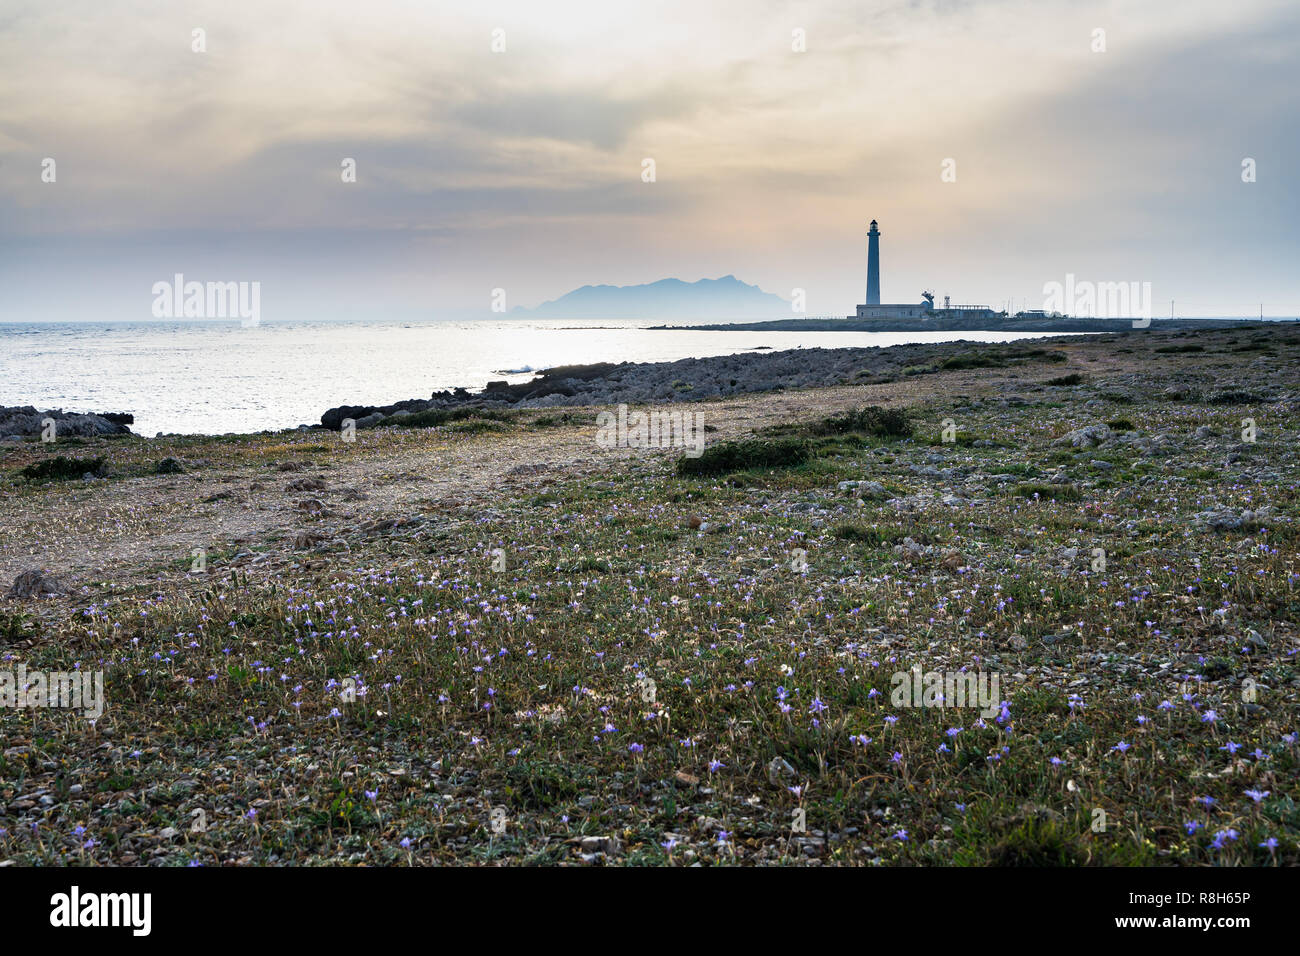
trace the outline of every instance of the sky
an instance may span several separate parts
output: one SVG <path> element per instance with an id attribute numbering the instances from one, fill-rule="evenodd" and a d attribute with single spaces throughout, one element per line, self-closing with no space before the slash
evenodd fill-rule
<path id="1" fill-rule="evenodd" d="M 881 226 L 882 301 L 917 302 L 924 288 L 960 303 L 1042 308 L 1048 282 L 1149 282 L 1157 314 L 1231 315 L 1300 315 L 1300 5 L 1293 0 L 968 0 L 513 2 L 187 0 L 0 0 L 0 321 L 149 320 L 157 281 L 260 282 L 261 320 L 493 318 L 492 304 L 531 307 L 581 286 L 734 276 L 789 299 L 802 288 L 810 315 L 847 315 L 864 299 L 867 225 Z M 355 182 L 344 182 L 344 161 L 355 161 Z"/>

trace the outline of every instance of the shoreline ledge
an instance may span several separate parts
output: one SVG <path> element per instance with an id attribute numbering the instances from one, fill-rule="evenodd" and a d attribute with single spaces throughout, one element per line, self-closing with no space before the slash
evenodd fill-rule
<path id="1" fill-rule="evenodd" d="M 1004 332 L 1027 333 L 1122 333 L 1126 332 L 1240 328 L 1265 325 L 1288 324 L 1284 320 L 1266 321 L 1239 319 L 1152 319 L 1148 327 L 1133 327 L 1133 319 L 1081 318 L 1066 317 L 1054 319 L 1010 317 L 991 326 L 990 320 L 985 318 L 967 320 L 941 318 L 919 319 L 862 319 L 847 317 L 840 319 L 783 319 L 736 323 L 706 324 L 687 326 L 648 326 L 647 330 L 703 331 L 884 332 Z"/>
<path id="2" fill-rule="evenodd" d="M 846 385 L 878 384 L 949 362 L 1018 362 L 1038 360 L 1063 344 L 1085 340 L 1100 344 L 1139 340 L 1132 336 L 1176 337 L 1196 332 L 1223 332 L 1225 326 L 1154 325 L 1150 328 L 1107 333 L 1100 341 L 1096 333 L 991 343 L 970 340 L 857 347 L 784 349 L 779 351 L 753 351 L 664 362 L 633 362 L 559 366 L 537 371 L 533 380 L 516 384 L 491 380 L 480 393 L 461 388 L 433 392 L 428 399 L 413 398 L 384 405 L 344 404 L 323 412 L 319 424 L 300 427 L 338 431 L 344 419 L 351 419 L 362 429 L 397 423 L 397 419 L 427 411 L 475 407 L 489 409 L 566 407 L 592 405 L 679 403 L 723 399 L 743 394 Z M 1286 327 L 1291 323 L 1233 322 L 1231 328 L 1254 332 L 1271 326 Z"/>

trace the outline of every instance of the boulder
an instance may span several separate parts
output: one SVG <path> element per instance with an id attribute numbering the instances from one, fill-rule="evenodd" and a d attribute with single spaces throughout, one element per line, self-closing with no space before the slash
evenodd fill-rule
<path id="1" fill-rule="evenodd" d="M 1110 428 L 1104 424 L 1097 424 L 1073 430 L 1051 442 L 1054 447 L 1066 445 L 1077 448 L 1090 448 L 1104 444 L 1112 439 L 1113 435 Z"/>
<path id="2" fill-rule="evenodd" d="M 133 416 L 118 413 L 92 414 L 66 413 L 59 409 L 39 411 L 33 406 L 0 407 L 0 437 L 39 437 L 44 433 L 46 419 L 53 419 L 55 440 L 61 437 L 92 437 L 101 435 L 130 434 L 129 423 L 133 423 Z"/>
<path id="3" fill-rule="evenodd" d="M 7 593 L 7 597 L 14 598 L 29 598 L 50 595 L 58 595 L 67 593 L 67 589 L 63 583 L 55 577 L 46 573 L 43 569 L 29 569 L 21 572 L 17 575 Z"/>

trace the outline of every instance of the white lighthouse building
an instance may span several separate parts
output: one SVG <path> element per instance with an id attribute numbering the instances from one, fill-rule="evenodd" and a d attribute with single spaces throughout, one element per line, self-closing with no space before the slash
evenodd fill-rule
<path id="1" fill-rule="evenodd" d="M 949 305 L 946 296 L 943 307 L 935 308 L 933 292 L 922 292 L 920 303 L 880 304 L 880 275 L 879 252 L 880 233 L 877 221 L 872 220 L 868 234 L 867 302 L 857 306 L 856 317 L 860 319 L 925 319 L 933 317 L 994 318 L 1003 315 L 987 306 L 979 305 Z"/>

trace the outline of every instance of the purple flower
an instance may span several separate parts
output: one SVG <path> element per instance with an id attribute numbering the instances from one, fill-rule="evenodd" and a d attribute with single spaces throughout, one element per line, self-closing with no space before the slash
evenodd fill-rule
<path id="1" fill-rule="evenodd" d="M 1225 840 L 1234 841 L 1238 839 L 1239 833 L 1234 829 L 1230 829 L 1222 830 L 1217 832 L 1211 846 L 1216 849 L 1223 849 L 1225 845 Z"/>

